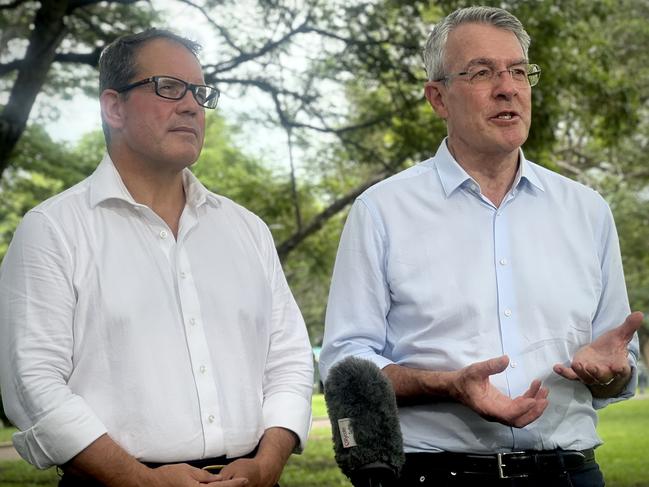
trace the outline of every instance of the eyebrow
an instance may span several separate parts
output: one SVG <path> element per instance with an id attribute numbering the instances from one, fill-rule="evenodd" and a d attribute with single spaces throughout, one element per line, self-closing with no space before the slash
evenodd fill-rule
<path id="1" fill-rule="evenodd" d="M 465 68 L 466 70 L 473 66 L 483 66 L 494 67 L 496 63 L 493 59 L 485 58 L 476 58 L 469 61 Z M 515 60 L 508 63 L 508 67 L 525 64 L 527 64 L 530 62 L 524 58 L 520 58 Z"/>

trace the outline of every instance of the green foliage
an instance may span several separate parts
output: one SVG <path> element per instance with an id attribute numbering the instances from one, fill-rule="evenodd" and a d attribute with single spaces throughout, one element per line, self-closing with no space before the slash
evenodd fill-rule
<path id="1" fill-rule="evenodd" d="M 288 175 L 270 170 L 263 162 L 244 153 L 234 142 L 238 131 L 215 114 L 207 118 L 205 145 L 200 158 L 193 168 L 194 172 L 208 189 L 228 197 L 257 214 L 268 224 L 277 243 L 281 242 L 298 229 Z M 319 342 L 324 318 L 324 308 L 328 291 L 328 282 L 331 272 L 341 224 L 340 218 L 332 218 L 320 232 L 311 236 L 283 263 L 285 273 L 304 317 L 313 340 Z M 305 182 L 299 189 L 299 202 L 302 218 L 307 221 L 322 210 L 323 193 L 320 187 Z"/>
<path id="2" fill-rule="evenodd" d="M 23 461 L 14 461 L 6 462 L 0 462 L 0 487 L 56 487 L 58 483 L 58 474 L 54 468 L 46 470 L 39 470 L 33 467 L 29 464 Z"/>
<path id="3" fill-rule="evenodd" d="M 600 422 L 598 428 L 598 433 L 604 441 L 604 445 L 597 449 L 596 457 L 604 472 L 607 486 L 612 487 L 649 487 L 649 469 L 647 469 L 647 453 L 649 449 L 649 437 L 646 433 L 649 429 L 649 400 L 646 396 L 642 399 L 631 400 L 609 406 L 599 412 Z"/>
<path id="4" fill-rule="evenodd" d="M 312 397 L 312 415 L 315 420 L 323 418 L 327 418 L 328 414 L 327 413 L 326 402 L 325 404 L 324 394 L 314 394 Z"/>

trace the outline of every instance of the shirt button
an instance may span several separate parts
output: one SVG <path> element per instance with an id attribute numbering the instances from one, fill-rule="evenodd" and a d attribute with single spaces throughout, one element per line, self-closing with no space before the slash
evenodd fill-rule
<path id="1" fill-rule="evenodd" d="M 182 271 L 180 273 L 180 277 L 183 279 L 185 279 L 187 276 L 186 272 Z"/>
<path id="2" fill-rule="evenodd" d="M 511 362 L 510 363 L 510 367 L 512 368 L 516 368 L 517 366 L 517 362 L 513 361 Z"/>
<path id="3" fill-rule="evenodd" d="M 510 309 L 506 309 L 504 312 L 504 314 L 506 317 L 510 317 L 512 315 L 512 311 Z"/>
<path id="4" fill-rule="evenodd" d="M 205 365 L 201 365 L 199 369 L 200 373 L 202 373 L 202 374 L 206 372 L 206 367 Z"/>
<path id="5" fill-rule="evenodd" d="M 196 319 L 192 317 L 192 318 L 189 319 L 190 326 L 191 325 L 193 326 L 196 325 Z"/>
<path id="6" fill-rule="evenodd" d="M 213 415 L 209 415 L 208 417 L 208 421 L 211 423 L 213 423 L 215 420 L 215 416 Z"/>
<path id="7" fill-rule="evenodd" d="M 506 258 L 503 258 L 498 262 L 503 266 L 507 265 L 508 262 Z"/>
<path id="8" fill-rule="evenodd" d="M 159 237 L 162 239 L 166 239 L 168 235 L 168 232 L 165 230 L 161 230 L 159 233 Z"/>

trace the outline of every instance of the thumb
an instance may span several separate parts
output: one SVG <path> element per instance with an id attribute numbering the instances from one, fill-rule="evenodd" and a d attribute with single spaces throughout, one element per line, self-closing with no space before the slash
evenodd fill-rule
<path id="1" fill-rule="evenodd" d="M 488 376 L 497 374 L 505 370 L 509 362 L 509 357 L 506 355 L 494 358 L 481 362 L 475 364 L 476 368 L 476 372 L 486 378 Z"/>
<path id="2" fill-rule="evenodd" d="M 635 332 L 639 330 L 642 326 L 644 316 L 642 312 L 635 312 L 626 317 L 625 322 L 616 329 L 616 334 L 625 344 L 629 343 L 632 339 Z"/>

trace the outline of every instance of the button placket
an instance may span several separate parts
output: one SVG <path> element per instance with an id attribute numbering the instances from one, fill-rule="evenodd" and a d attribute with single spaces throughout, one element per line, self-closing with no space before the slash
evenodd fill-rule
<path id="1" fill-rule="evenodd" d="M 184 328 L 190 360 L 193 366 L 196 390 L 202 419 L 204 439 L 206 449 L 215 450 L 222 450 L 224 443 L 223 430 L 219 421 L 220 413 L 218 409 L 218 392 L 215 387 L 216 382 L 211 365 L 210 353 L 205 334 L 205 330 L 200 318 L 202 314 L 197 290 L 194 281 L 191 277 L 189 260 L 181 242 L 177 246 L 176 258 L 177 268 L 177 283 L 182 315 L 186 324 Z"/>

